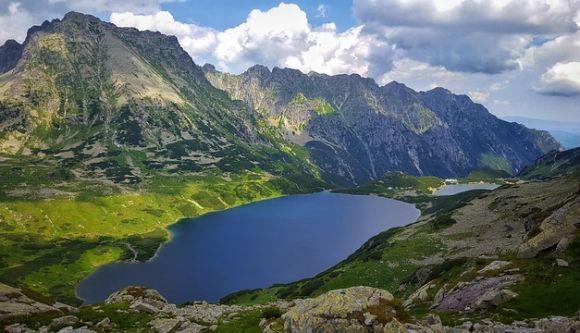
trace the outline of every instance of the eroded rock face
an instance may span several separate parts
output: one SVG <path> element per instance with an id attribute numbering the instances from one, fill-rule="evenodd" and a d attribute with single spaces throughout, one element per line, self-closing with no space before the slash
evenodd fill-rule
<path id="1" fill-rule="evenodd" d="M 284 328 L 286 332 L 365 332 L 382 331 L 384 325 L 401 315 L 395 303 L 393 295 L 384 290 L 367 287 L 355 287 L 331 291 L 315 298 L 296 301 L 296 306 L 290 309 L 283 317 L 284 321 Z"/>
<path id="2" fill-rule="evenodd" d="M 51 305 L 34 300 L 27 296 L 19 289 L 0 283 L 0 320 L 21 316 L 25 316 L 44 313 L 62 313 L 62 311 Z"/>

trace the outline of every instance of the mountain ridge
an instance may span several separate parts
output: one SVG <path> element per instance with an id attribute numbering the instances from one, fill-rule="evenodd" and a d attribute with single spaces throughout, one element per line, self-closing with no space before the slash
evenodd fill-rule
<path id="1" fill-rule="evenodd" d="M 239 75 L 221 73 L 209 64 L 202 68 L 213 85 L 229 93 L 231 98 L 244 101 L 253 109 L 264 115 L 272 126 L 278 126 L 285 138 L 310 150 L 316 163 L 326 176 L 327 181 L 338 182 L 342 185 L 359 184 L 379 177 L 388 171 L 401 171 L 414 175 L 434 175 L 442 177 L 464 176 L 477 167 L 501 168 L 514 173 L 547 151 L 562 148 L 548 133 L 528 129 L 523 126 L 502 121 L 488 112 L 482 105 L 475 103 L 466 95 L 455 95 L 443 87 L 424 92 L 417 92 L 398 82 L 392 82 L 380 87 L 373 79 L 354 74 L 326 75 L 313 72 L 305 74 L 293 69 L 275 67 L 271 70 L 264 66 L 256 65 Z M 343 179 L 336 179 L 335 174 L 341 174 Z M 330 111 L 322 113 L 322 109 Z"/>

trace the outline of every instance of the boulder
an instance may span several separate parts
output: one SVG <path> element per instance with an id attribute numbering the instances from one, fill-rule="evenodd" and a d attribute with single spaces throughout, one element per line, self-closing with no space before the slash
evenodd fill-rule
<path id="1" fill-rule="evenodd" d="M 71 315 L 67 315 L 67 316 L 60 317 L 53 319 L 50 325 L 51 328 L 61 328 L 67 326 L 72 326 L 79 322 L 79 319 L 76 317 Z"/>
<path id="2" fill-rule="evenodd" d="M 471 311 L 482 308 L 489 308 L 516 296 L 505 288 L 523 279 L 520 275 L 506 275 L 494 277 L 474 279 L 473 281 L 460 283 L 451 290 L 445 293 L 442 300 L 437 305 L 435 309 L 439 311 Z"/>
<path id="3" fill-rule="evenodd" d="M 149 323 L 152 328 L 158 333 L 169 333 L 177 331 L 178 328 L 182 325 L 184 321 L 180 319 L 176 318 L 157 318 Z"/>
<path id="4" fill-rule="evenodd" d="M 142 302 L 143 301 L 136 301 L 130 305 L 130 308 L 136 310 L 136 311 L 145 313 L 150 314 L 156 314 L 158 313 L 162 310 L 150 304 Z"/>
<path id="5" fill-rule="evenodd" d="M 285 332 L 362 332 L 382 330 L 383 326 L 396 318 L 405 315 L 396 304 L 393 296 L 385 290 L 367 287 L 353 287 L 346 289 L 334 290 L 314 298 L 296 301 L 296 306 L 292 308 L 282 316 L 284 323 Z"/>
<path id="6" fill-rule="evenodd" d="M 511 261 L 507 261 L 495 260 L 489 264 L 479 271 L 479 273 L 484 273 L 494 271 L 501 270 L 505 268 L 510 265 L 511 265 Z"/>
<path id="7" fill-rule="evenodd" d="M 152 314 L 155 314 L 161 311 L 168 303 L 166 299 L 156 290 L 149 288 L 137 286 L 130 286 L 112 294 L 105 300 L 105 304 L 129 304 L 131 308 L 141 312 Z"/>

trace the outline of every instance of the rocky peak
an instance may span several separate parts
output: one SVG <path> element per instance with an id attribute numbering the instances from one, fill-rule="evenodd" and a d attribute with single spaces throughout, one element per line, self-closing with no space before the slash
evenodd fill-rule
<path id="1" fill-rule="evenodd" d="M 14 68 L 16 64 L 20 58 L 22 54 L 23 49 L 23 45 L 14 40 L 7 40 L 4 45 L 0 46 L 0 74 L 4 73 Z"/>

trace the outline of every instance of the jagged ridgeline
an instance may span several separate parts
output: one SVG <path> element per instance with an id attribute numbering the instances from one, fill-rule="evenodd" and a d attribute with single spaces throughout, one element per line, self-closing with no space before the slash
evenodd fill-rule
<path id="1" fill-rule="evenodd" d="M 465 176 L 475 168 L 501 169 L 513 174 L 547 151 L 561 147 L 548 133 L 529 129 L 519 124 L 502 121 L 491 114 L 482 105 L 473 103 L 468 96 L 451 94 L 447 89 L 438 88 L 425 92 L 417 92 L 395 81 L 381 87 L 372 80 L 355 75 L 341 75 L 331 76 L 314 73 L 304 74 L 296 70 L 275 68 L 271 71 L 264 66 L 255 66 L 238 76 L 219 72 L 207 64 L 204 68 L 206 76 L 213 85 L 228 92 L 232 98 L 245 101 L 262 115 L 267 123 L 278 128 L 288 141 L 307 147 L 326 180 L 343 185 L 361 184 L 380 177 L 388 171 L 400 171 L 413 175 L 433 175 L 441 177 Z"/>
<path id="2" fill-rule="evenodd" d="M 76 176 L 104 177 L 116 183 L 140 183 L 145 170 L 196 172 L 210 168 L 228 172 L 256 168 L 275 173 L 298 174 L 317 177 L 319 168 L 324 181 L 340 185 L 356 185 L 381 176 L 387 171 L 402 171 L 411 175 L 462 176 L 478 166 L 516 172 L 549 150 L 561 147 L 548 133 L 531 130 L 517 124 L 501 121 L 467 97 L 455 95 L 442 88 L 418 93 L 396 82 L 383 86 L 357 75 L 330 76 L 313 73 L 307 75 L 295 70 L 256 66 L 238 76 L 218 72 L 210 65 L 200 69 L 179 45 L 176 38 L 158 33 L 118 27 L 90 16 L 72 12 L 64 17 L 31 29 L 23 45 L 9 40 L 0 51 L 0 131 L 0 153 L 9 155 L 57 157 L 64 173 L 74 171 Z M 131 159 L 119 158 L 119 154 L 130 154 Z"/>
<path id="3" fill-rule="evenodd" d="M 142 182 L 147 171 L 183 172 L 187 173 L 216 169 L 219 173 L 258 169 L 288 176 L 305 175 L 303 182 L 316 178 L 316 168 L 308 162 L 307 152 L 300 147 L 284 142 L 281 137 L 261 124 L 260 116 L 241 102 L 231 100 L 224 92 L 213 87 L 200 69 L 180 46 L 176 38 L 155 32 L 141 32 L 135 29 L 120 28 L 91 16 L 72 12 L 60 20 L 53 20 L 31 29 L 23 45 L 10 40 L 0 50 L 0 107 L 0 153 L 6 156 L 43 157 L 69 178 L 76 177 L 102 178 L 119 184 L 136 184 Z"/>

